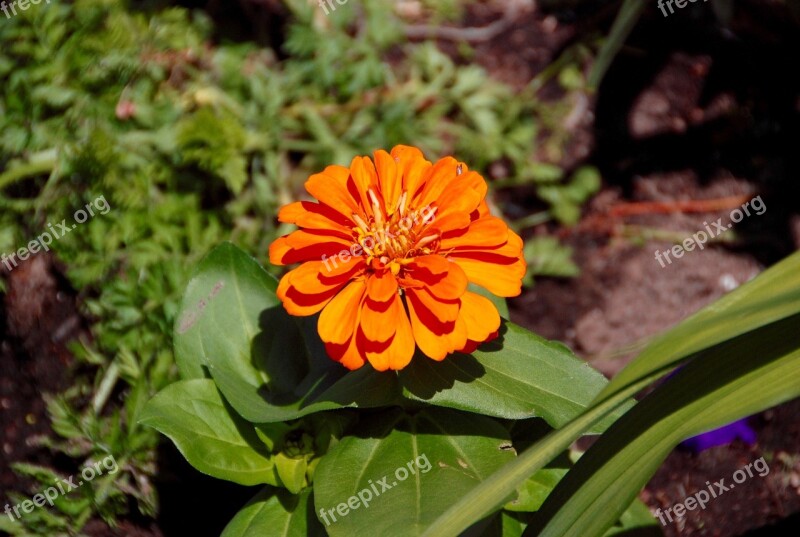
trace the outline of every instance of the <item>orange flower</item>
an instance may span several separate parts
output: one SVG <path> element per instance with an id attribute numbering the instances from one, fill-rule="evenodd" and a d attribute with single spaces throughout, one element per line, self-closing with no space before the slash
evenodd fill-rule
<path id="1" fill-rule="evenodd" d="M 492 216 L 484 200 L 488 188 L 483 178 L 449 156 L 431 164 L 416 147 L 396 146 L 390 154 L 380 149 L 374 153 L 374 162 L 367 157 L 356 157 L 348 168 L 333 165 L 310 177 L 304 187 L 319 203 L 301 201 L 282 207 L 278 220 L 295 224 L 301 229 L 278 239 L 270 246 L 270 262 L 281 265 L 303 263 L 281 279 L 277 293 L 289 315 L 308 316 L 321 312 L 317 328 L 330 356 L 350 369 L 358 369 L 368 360 L 376 370 L 401 369 L 410 363 L 416 347 L 437 362 L 456 351 L 472 352 L 478 344 L 496 337 L 501 320 L 497 310 L 487 298 L 466 289 L 469 281 L 502 298 L 519 295 L 526 266 L 522 258 L 522 240 L 500 219 Z"/>

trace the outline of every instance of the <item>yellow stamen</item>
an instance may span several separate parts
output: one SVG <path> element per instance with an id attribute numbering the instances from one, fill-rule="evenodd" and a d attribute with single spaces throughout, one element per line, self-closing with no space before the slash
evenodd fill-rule
<path id="1" fill-rule="evenodd" d="M 353 220 L 357 223 L 359 227 L 363 232 L 365 234 L 369 232 L 369 226 L 364 221 L 361 217 L 356 214 L 352 215 Z"/>
<path id="2" fill-rule="evenodd" d="M 440 237 L 436 234 L 432 235 L 428 235 L 418 240 L 414 247 L 416 249 L 420 249 L 438 239 Z"/>
<path id="3" fill-rule="evenodd" d="M 398 207 L 398 211 L 401 216 L 403 216 L 405 212 L 405 205 L 407 197 L 407 191 L 404 191 L 400 197 Z"/>
<path id="4" fill-rule="evenodd" d="M 374 217 L 375 221 L 378 226 L 382 225 L 384 221 L 383 216 L 383 212 L 380 206 L 380 204 L 375 194 L 372 189 L 369 189 L 368 192 L 372 205 Z"/>

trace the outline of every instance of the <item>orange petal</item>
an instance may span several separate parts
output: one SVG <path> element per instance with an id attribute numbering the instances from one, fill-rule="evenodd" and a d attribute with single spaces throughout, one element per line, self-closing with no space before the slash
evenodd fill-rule
<path id="1" fill-rule="evenodd" d="M 465 234 L 472 220 L 471 220 L 469 213 L 454 211 L 442 216 L 436 215 L 429 227 L 438 231 L 441 236 L 445 236 L 449 232 L 453 233 L 461 230 Z"/>
<path id="2" fill-rule="evenodd" d="M 479 346 L 483 344 L 491 341 L 495 339 L 499 336 L 499 331 L 495 331 L 487 337 L 484 341 L 480 341 L 468 340 L 466 344 L 459 352 L 465 354 L 470 354 L 474 352 Z"/>
<path id="3" fill-rule="evenodd" d="M 373 163 L 368 157 L 363 157 L 357 156 L 352 160 L 350 166 L 351 184 L 355 189 L 355 193 L 351 188 L 351 193 L 358 196 L 361 202 L 362 210 L 368 215 L 373 215 L 372 203 L 368 193 L 371 189 L 377 196 L 380 192 L 378 186 L 378 179 L 377 172 Z"/>
<path id="4" fill-rule="evenodd" d="M 512 264 L 502 265 L 482 260 L 464 257 L 453 257 L 454 261 L 462 268 L 469 281 L 485 288 L 492 293 L 501 297 L 509 297 L 518 296 L 521 292 L 521 281 L 526 269 L 524 260 L 512 260 Z"/>
<path id="5" fill-rule="evenodd" d="M 353 336 L 357 325 L 360 305 L 366 289 L 366 285 L 363 281 L 353 281 L 337 294 L 322 311 L 318 321 L 318 331 L 322 340 L 327 343 L 333 343 L 341 345 L 349 342 Z"/>
<path id="6" fill-rule="evenodd" d="M 344 233 L 345 237 L 353 237 L 352 229 L 355 225 L 350 218 L 345 218 L 339 213 L 325 204 L 315 203 L 308 201 L 301 201 L 292 203 L 281 208 L 278 216 L 279 222 L 293 223 L 302 228 L 321 229 L 327 229 L 334 230 Z"/>
<path id="7" fill-rule="evenodd" d="M 380 273 L 373 273 L 367 280 L 367 293 L 370 299 L 376 302 L 383 303 L 388 301 L 397 294 L 398 285 L 395 276 L 387 270 Z"/>
<path id="8" fill-rule="evenodd" d="M 427 172 L 424 178 L 425 184 L 420 193 L 412 200 L 415 207 L 423 207 L 435 203 L 445 190 L 451 186 L 451 184 L 457 176 L 457 171 L 458 161 L 451 157 L 445 157 L 436 162 Z"/>
<path id="9" fill-rule="evenodd" d="M 327 354 L 334 360 L 341 363 L 342 365 L 351 370 L 356 370 L 363 366 L 365 361 L 358 348 L 355 335 L 350 341 L 345 344 L 341 345 L 330 343 L 325 344 Z"/>
<path id="10" fill-rule="evenodd" d="M 351 247 L 351 242 L 345 238 L 327 230 L 299 230 L 279 238 L 270 245 L 270 260 L 273 264 L 282 265 L 314 260 L 319 260 L 336 254 Z"/>
<path id="11" fill-rule="evenodd" d="M 435 254 L 417 256 L 410 265 L 409 271 L 415 279 L 423 279 L 426 281 L 434 281 L 439 279 L 450 270 L 450 266 L 448 260 L 443 256 Z"/>
<path id="12" fill-rule="evenodd" d="M 438 255 L 419 256 L 407 266 L 407 271 L 412 279 L 422 282 L 427 289 L 437 298 L 445 300 L 453 300 L 459 298 L 466 291 L 468 283 L 467 275 L 458 264 L 453 263 Z"/>
<path id="13" fill-rule="evenodd" d="M 399 145 L 394 147 L 390 153 L 397 163 L 398 169 L 402 176 L 402 190 L 408 192 L 409 200 L 413 200 L 424 183 L 424 179 L 432 165 L 431 162 L 426 160 L 421 152 L 418 148 L 409 146 Z"/>
<path id="14" fill-rule="evenodd" d="M 447 251 L 460 247 L 471 250 L 487 247 L 497 247 L 506 243 L 509 235 L 509 229 L 506 223 L 502 220 L 498 218 L 490 216 L 476 220 L 471 223 L 466 231 L 452 231 L 443 235 L 440 244 L 440 248 Z"/>
<path id="15" fill-rule="evenodd" d="M 402 186 L 401 179 L 398 175 L 398 167 L 396 162 L 385 150 L 379 150 L 374 152 L 375 163 L 380 187 L 380 191 L 385 202 L 388 216 L 393 214 L 397 208 L 400 192 Z"/>
<path id="16" fill-rule="evenodd" d="M 467 337 L 470 340 L 481 342 L 485 341 L 491 334 L 497 331 L 500 325 L 500 317 L 496 308 L 489 299 L 472 292 L 466 292 L 461 298 L 461 307 L 459 316 L 464 319 L 466 325 Z"/>
<path id="17" fill-rule="evenodd" d="M 350 176 L 350 169 L 340 166 L 329 166 L 321 173 L 311 175 L 305 184 L 306 191 L 315 198 L 348 219 L 357 212 L 358 206 L 357 202 L 348 190 L 348 180 Z"/>
<path id="18" fill-rule="evenodd" d="M 448 187 L 438 197 L 436 201 L 437 206 L 442 207 L 438 216 L 442 216 L 454 211 L 463 211 L 469 213 L 477 209 L 480 204 L 485 198 L 488 188 L 483 177 L 475 172 L 465 172 L 460 175 L 458 175 L 450 182 Z"/>
<path id="19" fill-rule="evenodd" d="M 448 346 L 444 339 L 432 332 L 426 321 L 433 324 L 430 314 L 421 303 L 414 298 L 408 293 L 406 303 L 408 307 L 409 314 L 413 336 L 417 345 L 425 355 L 437 361 L 443 360 L 448 355 Z"/>
<path id="20" fill-rule="evenodd" d="M 292 248 L 289 244 L 285 236 L 284 236 L 277 239 L 270 244 L 269 251 L 269 259 L 271 264 L 278 265 L 290 264 L 292 261 L 284 261 L 289 253 L 292 252 Z"/>
<path id="21" fill-rule="evenodd" d="M 409 364 L 414 354 L 416 346 L 409 318 L 403 309 L 403 313 L 398 317 L 397 321 L 396 332 L 390 346 L 387 350 L 387 364 L 389 369 L 396 370 L 401 370 Z"/>
<path id="22" fill-rule="evenodd" d="M 416 302 L 419 302 L 426 310 L 430 312 L 432 317 L 431 322 L 427 323 L 434 333 L 439 334 L 443 334 L 452 331 L 455 321 L 459 315 L 460 305 L 459 299 L 449 300 L 441 300 L 434 296 L 425 286 L 419 289 L 406 289 L 407 295 L 413 295 Z"/>
<path id="23" fill-rule="evenodd" d="M 453 331 L 445 336 L 445 340 L 447 347 L 448 355 L 466 346 L 467 340 L 467 329 L 466 324 L 463 318 L 459 317 L 456 321 Z"/>
<path id="24" fill-rule="evenodd" d="M 291 285 L 289 275 L 289 273 L 280 280 L 277 290 L 277 295 L 282 302 L 285 309 L 290 315 L 299 316 L 308 316 L 318 313 L 336 294 L 339 288 L 335 287 L 318 293 L 312 293 L 304 292 Z"/>
<path id="25" fill-rule="evenodd" d="M 397 319 L 401 314 L 405 315 L 399 295 L 395 294 L 394 299 L 384 303 L 378 303 L 368 299 L 363 302 L 361 309 L 360 326 L 365 337 L 370 341 L 376 343 L 383 343 L 389 341 L 395 332 Z"/>
<path id="26" fill-rule="evenodd" d="M 319 283 L 325 286 L 329 286 L 339 283 L 343 278 L 348 279 L 353 278 L 362 273 L 366 267 L 366 263 L 363 257 L 355 257 L 349 256 L 349 252 L 344 252 L 347 256 L 346 258 L 341 251 L 339 254 L 322 260 L 322 265 L 324 269 L 320 269 L 318 276 Z"/>
<path id="27" fill-rule="evenodd" d="M 286 223 L 295 223 L 296 221 L 306 210 L 303 206 L 303 202 L 297 202 L 291 203 L 281 208 L 278 215 L 278 221 Z"/>
<path id="28" fill-rule="evenodd" d="M 290 284 L 302 291 L 310 293 L 321 293 L 333 287 L 339 288 L 354 276 L 356 271 L 362 268 L 363 261 L 359 258 L 352 259 L 348 263 L 341 263 L 336 269 L 332 269 L 332 263 L 327 263 L 320 261 L 309 261 L 288 273 Z"/>

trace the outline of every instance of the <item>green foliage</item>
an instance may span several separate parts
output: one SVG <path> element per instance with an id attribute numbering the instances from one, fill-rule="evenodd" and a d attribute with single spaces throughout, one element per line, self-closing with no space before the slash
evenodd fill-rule
<path id="1" fill-rule="evenodd" d="M 385 412 L 366 422 L 352 435 L 342 440 L 321 462 L 314 483 L 315 510 L 332 509 L 354 497 L 359 498 L 361 505 L 343 516 L 329 515 L 326 530 L 331 537 L 357 535 L 367 526 L 380 535 L 416 536 L 449 505 L 453 497 L 458 497 L 474 487 L 493 471 L 514 458 L 507 433 L 503 427 L 489 418 L 443 409 L 431 408 L 410 416 L 400 411 Z"/>
<path id="2" fill-rule="evenodd" d="M 233 118 L 224 114 L 218 114 L 206 107 L 201 108 L 191 115 L 180 120 L 176 126 L 177 136 L 177 151 L 180 166 L 196 166 L 198 169 L 222 179 L 234 194 L 240 194 L 247 180 L 246 161 L 242 153 L 245 141 L 245 132 Z"/>
<path id="3" fill-rule="evenodd" d="M 502 327 L 500 339 L 487 343 L 470 355 L 456 355 L 440 363 L 418 355 L 403 372 L 378 372 L 369 367 L 349 372 L 325 356 L 316 329 L 316 318 L 295 319 L 288 316 L 275 294 L 277 282 L 254 259 L 230 243 L 223 243 L 201 261 L 191 279 L 175 324 L 175 354 L 184 379 L 161 390 L 140 413 L 140 423 L 154 427 L 171 439 L 191 464 L 204 473 L 241 484 L 281 487 L 296 495 L 313 486 L 315 507 L 336 507 L 375 480 L 425 455 L 427 470 L 418 462 L 422 475 L 434 469 L 430 480 L 414 473 L 414 486 L 400 487 L 392 501 L 382 501 L 325 527 L 329 535 L 351 535 L 355 529 L 379 520 L 398 535 L 416 535 L 447 509 L 453 491 L 464 495 L 515 454 L 514 450 L 582 413 L 608 382 L 561 344 L 542 339 L 508 322 Z M 229 531 L 251 523 L 260 528 L 267 523 L 266 512 L 295 524 L 291 509 L 276 512 L 272 489 L 267 489 L 231 522 Z M 532 486 L 522 489 L 517 510 L 533 511 L 558 480 L 544 476 Z M 630 406 L 626 406 L 592 430 L 600 432 Z M 413 523 L 399 524 L 411 514 Z"/>
<path id="4" fill-rule="evenodd" d="M 313 507 L 311 491 L 307 490 L 296 496 L 283 491 L 275 491 L 269 487 L 265 487 L 241 510 L 237 514 L 225 528 L 221 537 L 247 537 L 254 534 L 287 537 L 323 537 L 327 535 L 321 523 L 312 515 Z"/>
<path id="5" fill-rule="evenodd" d="M 525 531 L 530 535 L 570 535 L 602 536 L 610 528 L 670 451 L 681 440 L 800 396 L 800 333 L 796 330 L 800 315 L 800 255 L 796 253 L 663 335 L 620 373 L 586 411 L 560 429 L 552 431 L 459 500 L 427 529 L 424 535 L 454 536 L 501 506 L 508 495 L 557 456 L 580 435 L 631 396 L 672 371 L 677 365 L 686 364 L 670 381 L 660 385 L 618 421 L 590 448 L 547 498 L 535 523 Z"/>
<path id="6" fill-rule="evenodd" d="M 528 267 L 523 284 L 532 286 L 534 276 L 570 277 L 579 275 L 579 269 L 572 259 L 572 249 L 559 243 L 557 239 L 550 237 L 534 237 L 525 243 L 523 251 Z"/>
<path id="7" fill-rule="evenodd" d="M 484 174 L 494 161 L 509 163 L 508 185 L 532 182 L 559 185 L 560 179 L 530 158 L 545 110 L 531 98 L 492 80 L 483 68 L 459 65 L 430 43 L 407 44 L 389 1 L 351 2 L 323 19 L 316 5 L 302 0 L 286 0 L 290 14 L 281 51 L 259 48 L 250 43 L 211 45 L 211 21 L 201 13 L 177 7 L 150 13 L 113 0 L 78 0 L 39 5 L 0 23 L 0 85 L 0 251 L 13 251 L 78 209 L 103 197 L 111 210 L 96 215 L 50 246 L 82 299 L 83 314 L 92 322 L 92 339 L 74 344 L 79 376 L 74 389 L 52 396 L 49 406 L 55 434 L 41 443 L 80 462 L 109 453 L 126 464 L 116 480 L 69 514 L 43 512 L 14 530 L 47 536 L 55 531 L 76 533 L 90 517 L 98 514 L 112 523 L 132 505 L 147 516 L 157 509 L 152 483 L 158 434 L 138 424 L 146 399 L 176 379 L 175 360 L 186 378 L 205 378 L 213 359 L 212 378 L 239 413 L 261 423 L 295 420 L 326 408 L 383 405 L 403 389 L 386 376 L 348 375 L 332 369 L 306 328 L 284 318 L 281 339 L 268 344 L 302 348 L 309 362 L 270 377 L 275 399 L 252 398 L 262 377 L 227 377 L 219 361 L 237 359 L 222 353 L 209 357 L 196 351 L 203 339 L 175 338 L 176 319 L 189 308 L 196 308 L 213 288 L 192 287 L 180 301 L 193 267 L 216 245 L 227 239 L 262 258 L 273 239 L 286 231 L 273 219 L 278 207 L 301 196 L 301 183 L 312 173 L 331 163 L 347 164 L 353 156 L 400 143 L 419 145 L 431 158 L 452 152 Z M 433 19 L 456 16 L 462 2 L 424 2 Z M 281 471 L 299 487 L 302 463 Z M 198 320 L 197 331 L 212 333 L 206 318 Z M 307 479 L 313 474 L 315 459 L 305 457 Z M 236 319 L 216 312 L 211 300 L 208 311 L 219 319 Z M 540 167 L 552 175 L 530 173 Z M 269 281 L 259 266 L 257 278 Z"/>
<path id="8" fill-rule="evenodd" d="M 252 426 L 248 425 L 234 413 L 229 411 L 212 381 L 204 379 L 196 379 L 172 384 L 153 398 L 140 417 L 140 423 L 154 427 L 172 439 L 185 458 L 199 470 L 209 475 L 245 485 L 268 483 L 277 486 L 278 480 L 275 465 Z"/>
<path id="9" fill-rule="evenodd" d="M 580 217 L 580 206 L 599 190 L 601 183 L 599 172 L 595 169 L 590 167 L 585 167 L 576 171 L 567 183 L 563 185 L 548 185 L 542 186 L 536 191 L 539 197 L 551 204 L 551 210 L 554 217 L 560 222 L 567 225 L 573 225 L 577 223 Z"/>

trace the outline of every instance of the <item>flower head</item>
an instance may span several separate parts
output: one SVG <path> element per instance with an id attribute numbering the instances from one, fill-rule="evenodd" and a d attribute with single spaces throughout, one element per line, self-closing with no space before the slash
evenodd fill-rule
<path id="1" fill-rule="evenodd" d="M 376 370 L 399 370 L 409 364 L 417 346 L 424 354 L 438 362 L 455 351 L 471 352 L 479 344 L 495 337 L 501 321 L 497 309 L 487 298 L 467 290 L 469 281 L 501 297 L 518 296 L 526 267 L 522 257 L 522 241 L 501 219 L 491 216 L 485 200 L 487 186 L 483 178 L 449 156 L 431 164 L 416 147 L 398 146 L 389 153 L 382 150 L 374 152 L 374 160 L 357 156 L 349 167 L 331 166 L 309 178 L 304 187 L 318 202 L 295 202 L 280 209 L 279 221 L 297 224 L 300 229 L 275 241 L 270 248 L 270 262 L 281 265 L 303 263 L 281 279 L 277 293 L 288 313 L 301 317 L 321 312 L 317 328 L 330 356 L 350 369 L 359 369 L 367 360 Z"/>

